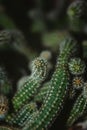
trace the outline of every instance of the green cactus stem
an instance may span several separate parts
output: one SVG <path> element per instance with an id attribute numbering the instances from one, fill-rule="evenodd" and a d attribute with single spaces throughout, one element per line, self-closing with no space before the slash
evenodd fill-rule
<path id="1" fill-rule="evenodd" d="M 86 109 L 87 109 L 87 100 L 82 93 L 77 99 L 71 111 L 69 118 L 67 122 L 67 126 L 72 126 L 75 121 L 84 114 Z"/>
<path id="2" fill-rule="evenodd" d="M 32 63 L 32 73 L 28 80 L 26 81 L 19 91 L 16 92 L 15 96 L 14 96 L 12 101 L 13 103 L 14 108 L 17 110 L 27 102 L 27 100 L 29 101 L 31 97 L 35 94 L 40 86 L 41 82 L 45 79 L 47 72 L 47 62 L 46 60 L 39 57 L 35 59 Z"/>
<path id="3" fill-rule="evenodd" d="M 27 120 L 28 120 L 30 116 L 32 113 L 33 112 L 37 111 L 37 107 L 36 103 L 32 102 L 28 104 L 27 103 L 24 107 L 23 105 L 23 109 L 22 107 L 17 113 L 12 113 L 12 114 L 7 116 L 6 121 L 7 122 L 12 125 L 15 124 L 21 127 L 25 125 Z"/>
<path id="4" fill-rule="evenodd" d="M 73 50 L 74 51 L 76 48 L 76 41 L 72 40 L 74 39 L 69 38 L 67 39 L 63 42 L 63 44 L 61 43 L 62 48 L 61 46 L 60 54 L 58 58 L 56 68 L 54 73 L 50 82 L 50 86 L 49 86 L 50 88 L 45 99 L 44 100 L 43 104 L 38 115 L 35 118 L 30 124 L 29 127 L 26 123 L 26 126 L 22 129 L 25 130 L 42 130 L 44 128 L 46 129 L 54 119 L 60 112 L 63 106 L 65 99 L 67 95 L 67 93 L 69 86 L 69 78 L 68 65 L 68 61 Z"/>
<path id="5" fill-rule="evenodd" d="M 71 111 L 70 116 L 67 122 L 68 127 L 69 126 L 73 125 L 73 123 L 87 111 L 87 82 L 85 82 L 83 88 L 82 94 L 78 97 L 74 105 L 72 110 Z"/>
<path id="6" fill-rule="evenodd" d="M 30 125 L 33 120 L 36 118 L 37 115 L 38 115 L 39 111 L 37 110 L 32 113 L 31 114 L 27 119 L 24 125 L 22 128 L 27 125 L 26 124 Z M 29 123 L 29 124 L 28 123 Z"/>

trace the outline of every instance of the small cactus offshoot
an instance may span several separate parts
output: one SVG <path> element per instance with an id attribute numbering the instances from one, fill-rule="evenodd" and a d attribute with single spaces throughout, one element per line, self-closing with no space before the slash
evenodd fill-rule
<path id="1" fill-rule="evenodd" d="M 79 58 L 74 58 L 70 60 L 69 65 L 69 69 L 71 73 L 71 74 L 76 75 L 80 75 L 84 73 L 85 71 L 86 66 L 84 62 Z"/>

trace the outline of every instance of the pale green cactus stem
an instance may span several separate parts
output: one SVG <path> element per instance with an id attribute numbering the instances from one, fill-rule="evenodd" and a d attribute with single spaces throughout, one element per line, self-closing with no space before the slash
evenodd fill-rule
<path id="1" fill-rule="evenodd" d="M 16 110 L 17 110 L 23 106 L 26 102 L 30 100 L 32 96 L 36 93 L 41 84 L 42 81 L 46 78 L 47 70 L 47 62 L 46 60 L 39 57 L 35 59 L 32 63 L 32 73 L 28 80 L 26 81 L 19 91 L 18 90 L 13 98 L 12 103 L 13 101 L 13 105 L 15 109 Z"/>
<path id="2" fill-rule="evenodd" d="M 6 121 L 7 122 L 12 125 L 17 125 L 21 127 L 25 125 L 27 120 L 29 120 L 30 116 L 33 112 L 37 111 L 37 107 L 36 103 L 32 102 L 30 102 L 30 103 L 25 105 L 16 113 L 12 113 L 12 114 L 7 116 Z"/>
<path id="3" fill-rule="evenodd" d="M 68 61 L 70 57 L 72 52 L 76 49 L 76 41 L 70 38 L 66 39 L 63 43 L 61 43 L 62 48 L 61 46 L 60 54 L 57 60 L 57 63 L 55 71 L 50 81 L 50 86 L 49 86 L 50 88 L 48 92 L 47 91 L 47 96 L 45 98 L 42 106 L 38 114 L 35 118 L 30 124 L 29 127 L 26 123 L 26 126 L 22 129 L 25 130 L 42 130 L 44 128 L 46 129 L 54 119 L 57 115 L 59 115 L 60 112 L 63 106 L 65 98 L 66 98 L 68 89 L 69 87 L 69 78 L 68 65 Z"/>

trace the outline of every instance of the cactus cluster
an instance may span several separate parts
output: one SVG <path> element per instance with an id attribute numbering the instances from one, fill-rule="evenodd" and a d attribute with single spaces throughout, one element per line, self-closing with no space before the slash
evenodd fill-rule
<path id="1" fill-rule="evenodd" d="M 49 77 L 49 72 L 52 66 L 51 67 L 51 62 L 50 60 L 52 56 L 50 52 L 48 51 L 44 51 L 37 57 L 31 62 L 29 62 L 28 68 L 30 68 L 31 72 L 31 73 L 19 80 L 18 84 L 11 98 L 8 97 L 11 93 L 13 88 L 4 69 L 0 66 L 0 121 L 5 123 L 8 125 L 2 125 L 0 126 L 0 130 L 20 130 L 18 129 L 25 130 L 48 130 L 56 118 L 60 115 L 60 113 L 64 106 L 67 99 L 71 101 L 75 96 L 75 101 L 71 109 L 69 117 L 67 121 L 66 126 L 68 127 L 72 126 L 75 122 L 87 112 L 87 89 L 86 68 L 87 70 L 86 62 L 83 56 L 77 54 L 78 51 L 79 53 L 79 46 L 82 46 L 82 43 L 79 43 L 78 38 L 75 37 L 70 34 L 60 43 L 59 48 L 59 52 L 57 57 L 57 61 L 54 70 L 53 68 L 54 72 L 52 72 L 50 78 Z M 84 12 L 87 11 L 87 1 L 85 0 L 77 0 L 72 3 L 69 7 L 67 12 L 70 24 L 70 28 L 73 31 L 77 33 L 78 32 L 85 32 L 84 28 L 86 25 L 86 18 L 87 14 Z M 17 48 L 17 46 L 15 43 L 19 44 L 21 42 L 25 42 L 24 38 L 20 32 L 15 30 L 4 30 L 0 32 L 0 47 L 6 47 L 10 45 L 11 42 L 13 44 L 9 47 L 14 47 Z M 72 24 L 74 28 L 71 28 Z M 20 51 L 20 46 L 19 49 Z"/>

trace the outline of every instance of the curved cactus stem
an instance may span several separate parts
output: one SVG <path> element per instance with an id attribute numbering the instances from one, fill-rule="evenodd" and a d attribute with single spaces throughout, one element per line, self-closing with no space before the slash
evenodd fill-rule
<path id="1" fill-rule="evenodd" d="M 83 98 L 85 97 L 81 94 L 77 99 L 71 111 L 69 118 L 67 122 L 67 126 L 69 126 L 73 125 L 74 122 L 81 116 L 82 116 L 87 108 L 87 99 L 85 98 Z"/>
<path id="2" fill-rule="evenodd" d="M 25 125 L 27 120 L 28 120 L 30 116 L 33 112 L 37 111 L 37 107 L 36 103 L 32 102 L 28 104 L 26 104 L 22 109 L 21 107 L 21 111 L 20 109 L 15 115 L 15 113 L 11 113 L 13 114 L 7 116 L 6 121 L 7 122 L 12 125 L 15 124 L 21 127 Z"/>
<path id="3" fill-rule="evenodd" d="M 65 40 L 63 44 L 63 48 L 61 48 L 59 57 L 57 63 L 55 71 L 50 82 L 50 86 L 49 86 L 50 88 L 45 99 L 44 98 L 44 102 L 40 110 L 40 111 L 36 117 L 30 124 L 29 127 L 26 123 L 26 126 L 22 129 L 25 130 L 40 130 L 44 128 L 46 129 L 49 125 L 60 112 L 63 106 L 64 102 L 65 99 L 67 95 L 67 91 L 69 87 L 69 74 L 67 69 L 68 69 L 67 67 L 68 61 L 70 57 L 70 55 L 72 52 L 72 51 L 76 49 L 76 41 L 75 41 L 70 38 L 66 40 Z"/>
<path id="4" fill-rule="evenodd" d="M 16 110 L 20 109 L 22 105 L 23 106 L 26 102 L 26 101 L 31 99 L 31 98 L 37 91 L 40 86 L 41 82 L 45 79 L 47 72 L 47 62 L 46 60 L 39 57 L 40 58 L 36 58 L 32 63 L 32 73 L 28 80 L 26 81 L 19 91 L 16 92 L 15 96 L 14 96 L 12 101 L 13 103 L 13 105 L 15 109 Z"/>

